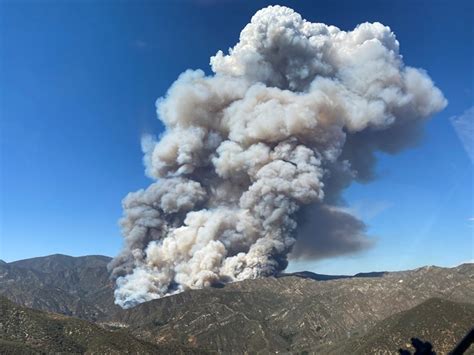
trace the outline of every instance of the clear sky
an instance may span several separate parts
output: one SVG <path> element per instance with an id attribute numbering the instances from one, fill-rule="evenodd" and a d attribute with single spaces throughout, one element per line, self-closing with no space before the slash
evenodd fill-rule
<path id="1" fill-rule="evenodd" d="M 418 146 L 395 156 L 379 155 L 378 180 L 366 185 L 352 185 L 345 194 L 350 206 L 369 226 L 368 233 L 377 241 L 372 249 L 357 255 L 304 263 L 290 263 L 290 270 L 306 269 L 321 273 L 355 273 L 360 271 L 405 269 L 428 264 L 450 266 L 474 259 L 473 142 L 472 136 L 474 93 L 474 7 L 472 1 L 281 1 L 277 2 L 255 1 L 16 1 L 2 0 L 0 6 L 0 257 L 7 261 L 56 253 L 75 255 L 95 254 L 116 255 L 122 242 L 117 221 L 121 214 L 121 199 L 129 192 L 148 186 L 150 180 L 145 177 L 139 140 L 143 133 L 158 133 L 162 128 L 155 115 L 155 100 L 162 95 L 181 72 L 188 68 L 201 68 L 210 73 L 209 58 L 220 49 L 226 50 L 237 42 L 240 31 L 258 9 L 271 4 L 289 5 L 311 22 L 324 22 L 348 31 L 364 21 L 378 21 L 391 27 L 401 44 L 401 52 L 407 65 L 424 68 L 449 100 L 449 106 L 427 124 L 425 137 Z M 457 117 L 463 124 L 453 125 L 453 117 Z"/>

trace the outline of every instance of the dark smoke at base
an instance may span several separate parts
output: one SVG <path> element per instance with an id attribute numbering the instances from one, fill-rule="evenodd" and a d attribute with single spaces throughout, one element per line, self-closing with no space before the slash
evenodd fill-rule
<path id="1" fill-rule="evenodd" d="M 366 224 L 348 212 L 334 206 L 330 206 L 322 204 L 315 204 L 302 209 L 297 219 L 299 225 L 297 233 L 297 241 L 292 250 L 290 255 L 292 259 L 318 259 L 348 254 L 368 249 L 374 242 L 365 236 Z"/>
<path id="2" fill-rule="evenodd" d="M 241 33 L 239 43 L 225 55 L 220 51 L 210 60 L 214 76 L 206 77 L 201 70 L 184 72 L 171 87 L 166 96 L 157 102 L 157 112 L 166 129 L 159 141 L 147 136 L 142 140 L 147 174 L 157 181 L 145 189 L 130 194 L 123 200 L 124 216 L 121 221 L 124 238 L 124 249 L 109 265 L 116 282 L 116 303 L 124 307 L 190 289 L 206 287 L 212 284 L 273 275 L 286 267 L 289 253 L 296 257 L 311 258 L 344 254 L 367 248 L 371 243 L 364 233 L 365 224 L 341 208 L 341 192 L 355 180 L 367 182 L 374 178 L 375 151 L 393 153 L 414 143 L 424 120 L 445 107 L 446 100 L 424 71 L 405 66 L 399 53 L 399 44 L 391 30 L 379 23 L 363 23 L 348 33 L 324 24 L 306 22 L 290 8 L 275 6 L 258 11 Z M 303 217 L 311 221 L 298 228 L 297 220 Z"/>

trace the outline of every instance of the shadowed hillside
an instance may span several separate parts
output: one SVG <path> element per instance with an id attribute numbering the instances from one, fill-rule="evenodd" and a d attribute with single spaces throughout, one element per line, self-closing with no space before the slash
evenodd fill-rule
<path id="1" fill-rule="evenodd" d="M 90 322 L 61 315 L 39 311 L 16 305 L 5 298 L 0 296 L 0 353 L 5 354 L 32 353 L 95 353 L 99 354 L 110 353 L 123 353 L 127 352 L 136 353 L 191 353 L 176 347 L 157 346 L 135 338 L 125 330 L 111 331 L 106 330 Z"/>
<path id="2" fill-rule="evenodd" d="M 409 310 L 393 315 L 380 322 L 364 336 L 348 341 L 342 346 L 336 347 L 329 352 L 335 354 L 376 354 L 387 353 L 402 348 L 415 352 L 410 342 L 411 337 L 415 337 L 424 341 L 428 341 L 433 345 L 433 349 L 439 354 L 446 354 L 453 349 L 458 342 L 474 325 L 474 304 L 452 302 L 437 298 L 432 298 Z M 474 348 L 471 347 L 467 353 L 474 354 Z"/>

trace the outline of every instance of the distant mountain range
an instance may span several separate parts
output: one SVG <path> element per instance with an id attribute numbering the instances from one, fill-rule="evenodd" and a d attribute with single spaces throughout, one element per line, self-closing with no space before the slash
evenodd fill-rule
<path id="1" fill-rule="evenodd" d="M 322 275 L 306 272 L 279 275 L 275 277 L 238 282 L 221 287 L 190 291 L 145 303 L 124 311 L 113 304 L 113 285 L 108 276 L 106 266 L 110 258 L 103 256 L 72 257 L 63 255 L 54 255 L 8 263 L 0 263 L 0 290 L 2 311 L 0 315 L 0 353 L 11 352 L 22 348 L 55 352 L 123 352 L 128 343 L 128 352 L 150 353 L 155 352 L 178 353 L 203 352 L 264 353 L 277 352 L 338 354 L 396 352 L 401 347 L 410 349 L 410 337 L 416 337 L 432 342 L 437 353 L 447 353 L 474 324 L 474 264 L 464 264 L 454 268 L 426 267 L 402 272 L 377 272 L 352 276 L 338 276 Z"/>
<path id="2" fill-rule="evenodd" d="M 111 258 L 104 256 L 93 256 L 74 257 L 58 254 L 50 256 L 34 258 L 7 263 L 0 263 L 0 294 L 6 297 L 15 303 L 36 309 L 59 313 L 93 321 L 104 319 L 108 317 L 120 308 L 114 304 L 113 289 L 114 285 L 109 276 L 107 265 Z"/>

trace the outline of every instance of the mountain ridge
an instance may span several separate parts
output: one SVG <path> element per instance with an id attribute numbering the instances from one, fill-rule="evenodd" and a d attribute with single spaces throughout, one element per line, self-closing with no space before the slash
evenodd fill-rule
<path id="1" fill-rule="evenodd" d="M 468 263 L 452 268 L 428 266 L 406 271 L 361 273 L 354 275 L 325 275 L 308 272 L 287 273 L 265 278 L 239 281 L 218 287 L 193 290 L 143 303 L 125 311 L 113 303 L 114 286 L 107 270 L 108 257 L 99 255 L 75 257 L 57 255 L 26 259 L 0 265 L 0 294 L 21 305 L 43 311 L 53 312 L 90 321 L 107 330 L 121 329 L 140 341 L 174 349 L 191 349 L 210 352 L 269 352 L 340 351 L 346 343 L 355 342 L 361 347 L 373 341 L 374 337 L 364 338 L 371 332 L 376 335 L 379 324 L 384 324 L 401 312 L 407 312 L 434 298 L 453 303 L 457 310 L 460 304 L 474 303 L 474 264 Z M 433 308 L 433 312 L 441 312 L 440 317 L 448 317 L 446 307 Z M 389 328 L 394 334 L 400 330 L 396 327 Z M 416 312 L 418 319 L 425 317 Z"/>
<path id="2" fill-rule="evenodd" d="M 352 337 L 364 334 L 378 322 L 397 313 L 410 309 L 433 297 L 445 298 L 453 302 L 474 302 L 474 264 L 467 264 L 453 269 L 435 268 L 421 268 L 414 270 L 386 274 L 381 277 L 336 279 L 322 282 L 295 277 L 254 279 L 228 284 L 224 288 L 194 290 L 144 303 L 128 310 L 119 311 L 117 318 L 129 325 L 132 332 L 143 339 L 151 339 L 155 342 L 173 343 L 185 345 L 190 341 L 198 347 L 206 347 L 218 352 L 229 352 L 244 341 L 251 348 L 239 348 L 240 351 L 266 351 L 271 352 L 279 350 L 297 352 L 324 347 L 328 347 Z"/>
<path id="3" fill-rule="evenodd" d="M 21 305 L 45 311 L 50 311 L 94 321 L 101 319 L 117 311 L 119 307 L 114 304 L 113 295 L 114 284 L 110 279 L 107 269 L 107 265 L 111 258 L 99 255 L 75 257 L 59 254 L 54 254 L 50 256 L 19 260 L 10 263 L 0 264 L 0 294 Z"/>

